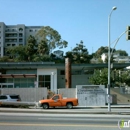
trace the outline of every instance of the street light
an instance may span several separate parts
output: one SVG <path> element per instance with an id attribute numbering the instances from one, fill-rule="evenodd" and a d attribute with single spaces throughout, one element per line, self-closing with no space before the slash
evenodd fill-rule
<path id="1" fill-rule="evenodd" d="M 110 101 L 110 63 L 111 65 L 110 61 L 111 57 L 110 52 L 110 47 L 111 43 L 110 38 L 110 21 L 111 15 L 114 9 L 115 11 L 117 8 L 118 7 L 114 6 L 111 11 L 108 17 L 108 110 L 110 113 L 111 109 L 111 108 L 110 104 L 111 106 Z"/>

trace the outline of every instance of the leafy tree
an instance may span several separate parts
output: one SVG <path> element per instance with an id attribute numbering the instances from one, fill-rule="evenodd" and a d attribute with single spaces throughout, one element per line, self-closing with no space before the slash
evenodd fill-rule
<path id="1" fill-rule="evenodd" d="M 125 84 L 129 86 L 130 86 L 130 71 L 129 70 L 127 71 L 120 71 L 120 74 L 119 81 L 121 85 Z"/>
<path id="2" fill-rule="evenodd" d="M 103 85 L 107 85 L 108 84 L 108 80 L 107 76 L 108 78 L 107 73 L 108 73 L 107 68 L 105 68 L 101 70 L 94 70 L 94 74 L 89 78 L 89 82 L 93 84 L 98 85 L 102 84 Z"/>
<path id="3" fill-rule="evenodd" d="M 0 62 L 8 62 L 9 58 L 8 56 L 2 56 L 4 57 L 0 57 Z"/>
<path id="4" fill-rule="evenodd" d="M 111 87 L 116 86 L 124 85 L 124 83 L 129 86 L 130 86 L 130 71 L 116 70 L 111 70 L 110 80 L 111 82 Z M 98 85 L 102 84 L 103 85 L 107 85 L 108 83 L 108 68 L 105 68 L 100 70 L 98 69 L 94 70 L 94 74 L 89 78 L 89 82 L 93 84 Z"/>
<path id="5" fill-rule="evenodd" d="M 107 46 L 105 47 L 102 46 L 95 52 L 94 57 L 98 57 L 96 58 L 102 57 L 100 56 L 104 53 L 108 53 L 108 47 Z M 111 48 L 110 47 L 110 51 L 111 53 L 113 49 L 113 53 L 118 53 L 122 56 L 128 56 L 128 53 L 126 51 L 122 50 L 118 50 Z"/>
<path id="6" fill-rule="evenodd" d="M 35 47 L 36 49 L 36 41 L 34 36 L 30 35 L 27 40 L 27 43 L 25 47 L 25 50 L 28 57 L 29 62 L 30 61 L 32 56 L 36 51 Z"/>
<path id="7" fill-rule="evenodd" d="M 41 55 L 41 56 L 37 54 L 33 55 L 32 61 L 35 62 L 41 62 L 39 61 L 47 62 L 51 62 L 52 60 L 52 58 L 48 55 Z"/>
<path id="8" fill-rule="evenodd" d="M 18 61 L 26 61 L 27 59 L 27 55 L 25 51 L 25 46 L 17 46 L 13 47 L 8 47 L 6 51 L 10 56 L 12 59 L 13 57 L 13 60 L 17 62 Z"/>
<path id="9" fill-rule="evenodd" d="M 46 44 L 47 42 L 49 53 L 49 55 L 52 51 L 52 50 L 58 47 L 60 49 L 66 47 L 67 47 L 68 42 L 64 40 L 62 40 L 61 35 L 55 30 L 49 26 L 46 26 L 44 27 L 40 30 L 38 32 L 36 35 L 36 36 L 40 42 L 41 40 L 44 41 Z"/>
<path id="10" fill-rule="evenodd" d="M 108 47 L 104 47 L 102 46 L 96 51 L 94 56 L 97 58 L 100 58 L 103 53 L 108 53 Z"/>
<path id="11" fill-rule="evenodd" d="M 30 62 L 32 55 L 36 52 L 35 48 L 36 44 L 36 41 L 34 37 L 30 35 L 28 39 L 27 40 L 27 44 L 24 46 L 18 46 L 12 47 L 8 47 L 6 50 L 7 53 L 10 57 L 11 58 L 15 61 L 28 61 L 29 60 Z"/>
<path id="12" fill-rule="evenodd" d="M 49 54 L 49 49 L 46 41 L 41 40 L 39 44 L 38 45 L 38 50 L 37 50 L 40 56 L 42 56 L 46 54 Z"/>
<path id="13" fill-rule="evenodd" d="M 107 85 L 108 83 L 108 68 L 104 68 L 102 69 L 98 70 L 100 69 L 96 69 L 95 68 L 94 73 L 89 79 L 89 82 L 96 85 Z M 115 71 L 111 70 L 110 80 L 111 82 L 111 88 L 115 83 L 115 79 L 113 77 L 113 72 Z"/>
<path id="14" fill-rule="evenodd" d="M 83 46 L 83 41 L 79 41 L 81 42 L 78 44 L 76 44 L 76 48 L 75 46 L 71 52 L 69 51 L 70 52 L 66 52 L 66 57 L 69 57 L 73 63 L 89 63 L 90 59 L 89 58 L 88 51 L 84 45 Z"/>

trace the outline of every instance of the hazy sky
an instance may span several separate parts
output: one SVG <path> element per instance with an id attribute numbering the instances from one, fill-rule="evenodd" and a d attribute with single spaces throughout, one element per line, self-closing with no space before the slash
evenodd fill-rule
<path id="1" fill-rule="evenodd" d="M 113 6 L 117 6 L 117 10 L 113 11 L 112 15 L 111 16 L 111 22 L 110 24 L 111 28 L 110 33 L 111 31 L 111 43 L 119 37 L 126 29 L 127 26 L 130 25 L 130 0 L 0 0 L 0 21 L 5 23 L 7 25 L 25 24 L 27 26 L 49 26 L 58 31 L 62 38 L 68 42 L 68 47 L 63 51 L 69 51 L 75 47 L 76 43 L 80 43 L 81 39 L 83 41 L 85 46 L 88 50 L 89 54 L 93 53 L 91 52 L 95 52 L 102 46 L 108 46 L 108 17 L 111 11 Z M 120 39 L 115 49 L 120 50 L 118 49 L 125 50 L 130 56 L 130 41 L 126 41 L 126 35 L 124 34 Z M 115 44 L 111 44 L 112 48 Z"/>

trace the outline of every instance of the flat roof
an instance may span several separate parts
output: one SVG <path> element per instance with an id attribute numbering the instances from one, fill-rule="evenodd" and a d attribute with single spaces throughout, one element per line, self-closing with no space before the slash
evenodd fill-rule
<path id="1" fill-rule="evenodd" d="M 35 74 L 0 74 L 0 78 L 30 78 L 37 77 L 37 75 Z"/>
<path id="2" fill-rule="evenodd" d="M 9 69 L 40 69 L 38 68 L 43 69 L 43 68 L 50 69 L 65 69 L 65 63 L 61 64 L 57 64 L 54 62 L 0 62 L 0 69 L 6 69 L 4 70 Z M 74 69 L 80 70 L 81 69 L 94 69 L 103 68 L 107 68 L 108 66 L 108 64 L 107 63 L 103 64 L 105 63 L 102 63 L 98 64 L 71 64 L 71 68 Z M 119 69 L 126 68 L 128 66 L 130 66 L 130 63 L 113 63 L 113 68 Z"/>

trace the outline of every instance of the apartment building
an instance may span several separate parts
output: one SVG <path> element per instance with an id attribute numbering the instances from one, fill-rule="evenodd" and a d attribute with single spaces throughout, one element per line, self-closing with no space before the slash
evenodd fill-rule
<path id="1" fill-rule="evenodd" d="M 4 57 L 2 56 L 6 55 L 5 50 L 7 47 L 12 46 L 24 46 L 26 43 L 27 39 L 30 35 L 35 36 L 38 31 L 39 30 L 44 26 L 26 26 L 23 24 L 11 25 L 7 25 L 3 22 L 0 22 L 0 57 Z"/>

